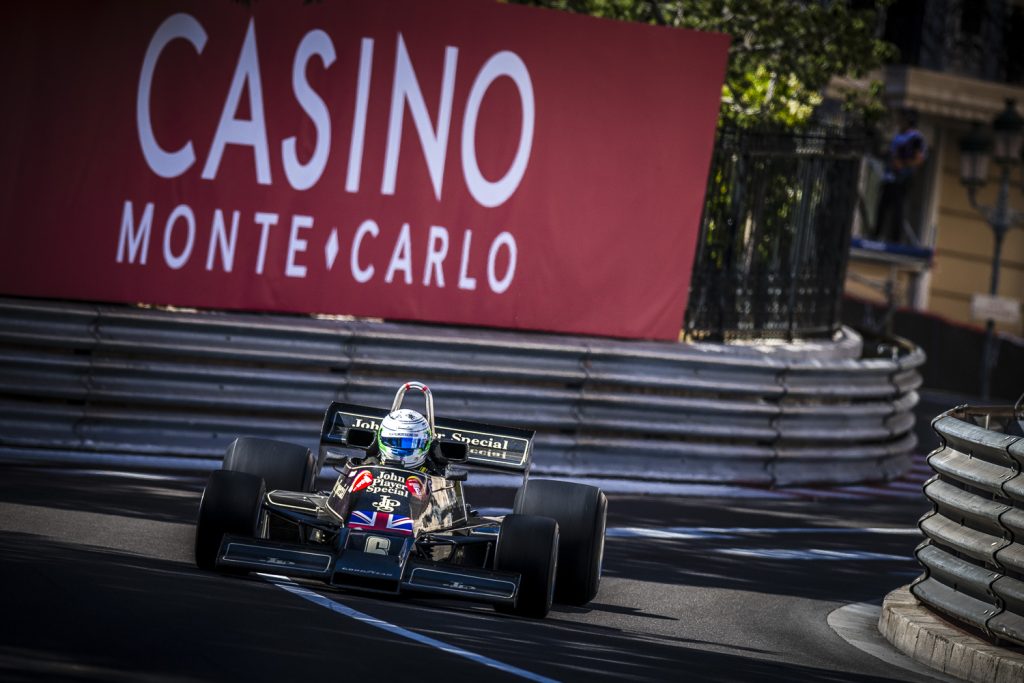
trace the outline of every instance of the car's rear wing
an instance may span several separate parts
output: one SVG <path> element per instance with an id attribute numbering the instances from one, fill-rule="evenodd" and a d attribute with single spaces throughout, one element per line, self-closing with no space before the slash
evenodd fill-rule
<path id="1" fill-rule="evenodd" d="M 467 464 L 497 470 L 528 472 L 531 462 L 534 431 L 442 417 L 437 417 L 435 427 L 438 439 L 466 444 L 468 452 Z M 389 410 L 334 401 L 326 411 L 321 432 L 321 464 L 323 464 L 325 451 L 331 447 L 345 447 L 348 428 L 356 428 L 376 431 Z"/>

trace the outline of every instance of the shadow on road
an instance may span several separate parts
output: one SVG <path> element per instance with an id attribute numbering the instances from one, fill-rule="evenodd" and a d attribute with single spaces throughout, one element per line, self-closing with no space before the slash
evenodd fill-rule
<path id="1" fill-rule="evenodd" d="M 805 550 L 809 548 L 839 551 L 859 550 L 907 558 L 903 560 L 780 560 L 719 553 L 722 541 L 713 545 L 706 541 L 664 541 L 671 549 L 657 543 L 621 541 L 606 544 L 605 575 L 655 583 L 738 590 L 841 602 L 857 602 L 875 599 L 886 592 L 886 586 L 893 588 L 906 583 L 920 572 L 913 553 L 917 537 L 896 537 L 870 538 L 857 546 L 851 546 L 852 538 L 830 540 L 820 538 L 787 537 L 736 541 L 731 545 L 755 552 L 759 546 L 774 549 Z M 670 554 L 676 561 L 666 565 L 665 557 Z"/>
<path id="2" fill-rule="evenodd" d="M 52 509 L 81 511 L 190 524 L 195 520 L 206 477 L 197 475 L 194 480 L 175 481 L 170 485 L 164 482 L 141 479 L 79 475 L 56 468 L 29 468 L 0 466 L 0 476 L 4 480 L 0 490 L 0 502 L 27 505 L 45 506 Z"/>
<path id="3" fill-rule="evenodd" d="M 4 586 L 0 609 L 8 617 L 0 622 L 0 679 L 53 678 L 76 681 L 137 680 L 174 681 L 209 680 L 319 680 L 326 672 L 345 666 L 346 678 L 353 674 L 372 676 L 393 670 L 394 663 L 440 672 L 449 680 L 505 679 L 506 674 L 373 629 L 301 601 L 257 579 L 229 578 L 200 572 L 186 564 L 58 542 L 29 533 L 0 533 L 0 582 Z M 708 652 L 658 638 L 553 619 L 542 621 L 499 617 L 488 612 L 411 609 L 399 603 L 352 596 L 337 597 L 362 610 L 396 612 L 407 627 L 416 628 L 414 616 L 427 620 L 422 632 L 514 665 L 559 679 L 610 678 L 630 680 L 872 682 L 886 679 L 766 661 L 738 655 Z"/>

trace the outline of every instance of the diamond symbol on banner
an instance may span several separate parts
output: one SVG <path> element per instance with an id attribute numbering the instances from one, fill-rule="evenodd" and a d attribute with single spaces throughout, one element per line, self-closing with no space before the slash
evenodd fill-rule
<path id="1" fill-rule="evenodd" d="M 328 270 L 331 270 L 339 250 L 339 243 L 337 231 L 337 228 L 333 228 L 330 236 L 325 246 L 326 265 Z"/>

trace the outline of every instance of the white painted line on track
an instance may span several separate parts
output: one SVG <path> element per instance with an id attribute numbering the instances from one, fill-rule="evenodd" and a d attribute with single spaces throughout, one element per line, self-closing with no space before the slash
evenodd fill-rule
<path id="1" fill-rule="evenodd" d="M 923 493 L 923 481 L 919 482 L 897 481 L 888 483 L 887 487 L 900 490 L 911 491 L 918 493 Z"/>
<path id="2" fill-rule="evenodd" d="M 512 514 L 513 510 L 511 508 L 503 507 L 480 507 L 482 508 L 475 508 L 478 515 L 486 517 L 497 517 Z"/>
<path id="3" fill-rule="evenodd" d="M 844 551 L 816 549 L 760 549 L 738 548 L 718 548 L 711 551 L 717 553 L 740 557 L 775 560 L 812 560 L 816 561 L 825 560 L 834 561 L 838 560 L 847 561 L 893 561 L 912 562 L 916 561 L 913 556 L 896 555 L 877 553 L 866 551 Z"/>
<path id="4" fill-rule="evenodd" d="M 636 538 L 682 540 L 698 540 L 731 539 L 741 536 L 808 535 L 861 535 L 868 534 L 921 536 L 922 532 L 916 527 L 891 528 L 887 527 L 685 527 L 607 527 L 606 538 Z M 486 517 L 498 517 L 511 514 L 513 509 L 505 507 L 483 507 L 476 510 L 479 515 Z"/>
<path id="5" fill-rule="evenodd" d="M 726 539 L 741 536 L 806 535 L 845 535 L 868 534 L 921 536 L 921 531 L 915 527 L 890 528 L 884 527 L 783 527 L 779 528 L 741 527 L 676 527 L 654 528 L 626 527 L 611 527 L 606 530 L 606 538 L 642 538 L 684 540 L 715 539 Z"/>
<path id="6" fill-rule="evenodd" d="M 854 603 L 832 611 L 827 618 L 828 626 L 850 645 L 889 664 L 914 672 L 929 679 L 950 683 L 956 683 L 960 681 L 937 670 L 917 662 L 899 651 L 880 634 L 878 624 L 881 609 L 879 605 L 871 603 Z"/>
<path id="7" fill-rule="evenodd" d="M 798 498 L 787 490 L 771 489 L 723 484 L 695 484 L 589 477 L 579 477 L 539 474 L 533 475 L 548 480 L 564 481 L 585 484 L 600 487 L 605 493 L 622 494 L 667 495 L 687 497 L 741 498 L 751 499 L 792 500 Z M 516 475 L 490 474 L 472 472 L 469 481 L 474 487 L 517 488 L 522 485 L 522 478 Z"/>
<path id="8" fill-rule="evenodd" d="M 65 469 L 60 471 L 61 475 L 78 476 L 94 476 L 131 479 L 147 481 L 173 481 L 177 482 L 199 480 L 199 476 L 148 473 L 132 471 L 93 469 Z"/>
<path id="9" fill-rule="evenodd" d="M 864 500 L 865 496 L 855 493 L 845 491 L 841 488 L 830 489 L 826 488 L 819 489 L 813 488 L 794 488 L 785 490 L 789 493 L 793 494 L 801 498 L 811 498 L 825 500 Z"/>
<path id="10" fill-rule="evenodd" d="M 540 683 L 556 683 L 556 679 L 552 679 L 443 642 L 369 615 L 337 602 L 296 584 L 286 577 L 260 573 L 266 579 L 272 584 L 294 595 L 370 626 L 383 630 L 390 633 L 440 650 L 446 653 L 462 657 L 478 663 L 522 678 Z"/>
<path id="11" fill-rule="evenodd" d="M 624 527 L 606 528 L 606 538 L 634 538 L 680 540 L 723 539 L 735 538 L 739 534 L 732 534 L 707 530 L 701 530 L 694 528 L 668 528 L 662 529 L 654 528 Z"/>
<path id="12" fill-rule="evenodd" d="M 923 501 L 923 496 L 919 489 L 912 492 L 911 491 L 894 489 L 882 487 L 854 486 L 842 487 L 843 491 L 861 494 L 867 497 L 911 498 L 920 496 Z"/>
<path id="13" fill-rule="evenodd" d="M 158 456 L 69 451 L 59 451 L 13 448 L 0 450 L 0 462 L 19 464 L 66 465 L 100 467 L 124 467 L 144 469 L 171 470 L 197 472 L 208 472 L 221 467 L 223 460 L 219 458 Z"/>

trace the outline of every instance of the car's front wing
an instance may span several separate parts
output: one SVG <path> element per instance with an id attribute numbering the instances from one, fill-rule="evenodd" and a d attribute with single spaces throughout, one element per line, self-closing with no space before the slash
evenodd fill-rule
<path id="1" fill-rule="evenodd" d="M 342 550 L 335 552 L 328 548 L 320 549 L 315 546 L 283 543 L 226 534 L 222 542 L 216 563 L 219 568 L 229 568 L 278 574 L 298 578 L 319 580 L 336 587 L 384 593 L 414 593 L 440 595 L 491 603 L 514 604 L 520 583 L 520 574 L 420 560 L 410 557 L 411 537 L 405 541 L 409 546 L 394 554 L 380 554 L 354 550 Z"/>

